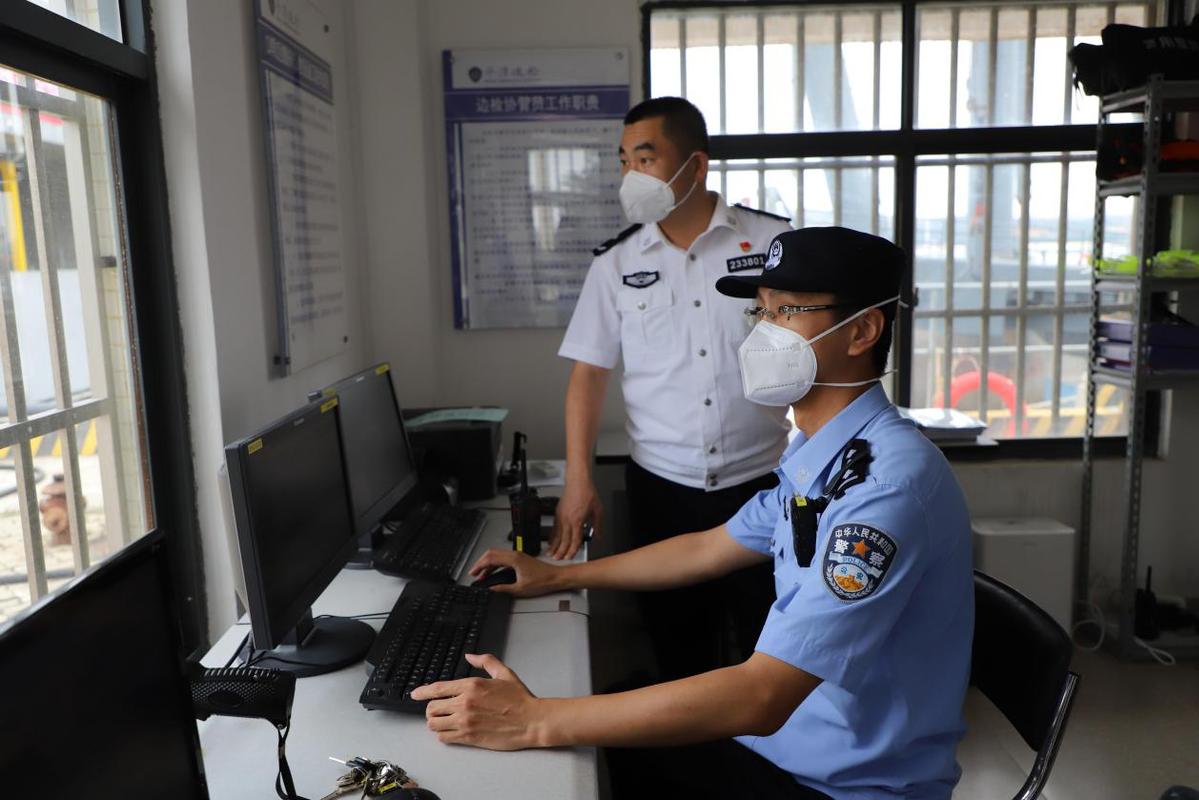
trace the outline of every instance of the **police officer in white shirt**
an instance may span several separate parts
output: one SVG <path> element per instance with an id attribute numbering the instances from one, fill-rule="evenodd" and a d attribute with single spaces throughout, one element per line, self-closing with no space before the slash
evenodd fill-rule
<path id="1" fill-rule="evenodd" d="M 777 483 L 772 470 L 785 446 L 788 427 L 783 408 L 768 409 L 748 402 L 741 392 L 737 349 L 749 331 L 744 303 L 715 292 L 715 281 L 726 275 L 758 275 L 765 262 L 765 250 L 774 236 L 790 228 L 785 218 L 727 203 L 718 193 L 707 191 L 708 137 L 703 115 L 684 98 L 664 97 L 645 101 L 627 112 L 619 148 L 623 179 L 619 197 L 632 226 L 598 248 L 558 355 L 575 360 L 566 396 L 567 470 L 549 553 L 556 558 L 571 558 L 582 542 L 584 521 L 600 532 L 603 511 L 592 479 L 591 462 L 609 372 L 623 359 L 622 384 L 631 457 L 626 476 L 633 542 L 637 546 L 724 523 L 750 496 Z M 735 661 L 751 652 L 772 599 L 769 565 L 713 583 L 642 598 L 663 679 L 682 677 Z M 731 624 L 739 654 L 724 647 Z"/>

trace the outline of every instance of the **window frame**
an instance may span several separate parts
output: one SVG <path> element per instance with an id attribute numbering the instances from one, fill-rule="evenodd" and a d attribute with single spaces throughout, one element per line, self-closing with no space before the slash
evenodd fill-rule
<path id="1" fill-rule="evenodd" d="M 110 104 L 117 131 L 113 159 L 119 177 L 116 197 L 125 223 L 124 240 L 127 247 L 130 341 L 134 349 L 134 379 L 140 383 L 147 461 L 143 474 L 154 513 L 153 528 L 165 531 L 185 648 L 189 653 L 208 646 L 206 599 L 182 354 L 183 350 L 172 249 L 152 32 L 149 28 L 150 0 L 120 0 L 122 42 L 24 0 L 13 0 L 0 6 L 0 46 L 4 65 L 103 98 Z"/>
<path id="2" fill-rule="evenodd" d="M 915 239 L 916 166 L 918 157 L 940 155 L 996 155 L 1047 152 L 1096 153 L 1098 128 L 1094 123 L 1041 126 L 1002 126 L 959 128 L 920 128 L 915 126 L 918 41 L 917 12 L 921 6 L 938 5 L 932 0 L 850 0 L 835 5 L 823 0 L 650 0 L 641 5 L 642 97 L 651 97 L 652 15 L 658 11 L 722 10 L 727 11 L 836 5 L 851 10 L 855 6 L 895 5 L 901 12 L 902 65 L 899 127 L 895 129 L 776 133 L 716 134 L 710 137 L 710 155 L 713 160 L 870 156 L 888 156 L 894 158 L 894 240 L 909 255 L 902 290 L 905 299 L 914 295 L 913 243 Z M 944 450 L 951 461 L 986 461 L 1010 459 L 1081 459 L 1082 437 L 1030 438 L 1002 440 L 997 446 L 956 446 Z M 897 372 L 895 391 L 898 406 L 910 403 L 913 354 L 914 308 L 901 306 L 896 321 L 893 356 Z M 1146 456 L 1156 458 L 1163 405 L 1158 392 L 1151 392 L 1147 409 Z M 1092 451 L 1099 457 L 1123 457 L 1127 436 L 1095 437 Z M 1160 204 L 1155 250 L 1168 243 L 1170 215 Z M 1165 17 L 1172 23 L 1183 17 L 1183 0 L 1165 0 Z M 994 5 L 993 0 L 957 0 L 956 5 Z M 1136 131 L 1139 137 L 1140 123 L 1105 126 Z"/>

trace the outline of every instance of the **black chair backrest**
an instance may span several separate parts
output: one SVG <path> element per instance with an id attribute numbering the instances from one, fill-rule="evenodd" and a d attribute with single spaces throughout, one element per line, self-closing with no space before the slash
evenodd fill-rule
<path id="1" fill-rule="evenodd" d="M 1069 636 L 1049 614 L 1012 588 L 975 570 L 975 627 L 972 654 L 971 681 L 1005 716 L 1034 751 L 1039 751 L 1047 735 L 1070 664 L 1072 645 Z"/>

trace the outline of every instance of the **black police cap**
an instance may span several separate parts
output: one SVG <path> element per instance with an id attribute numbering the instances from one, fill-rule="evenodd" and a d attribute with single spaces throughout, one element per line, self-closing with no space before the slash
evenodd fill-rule
<path id="1" fill-rule="evenodd" d="M 831 293 L 869 303 L 882 301 L 900 294 L 905 260 L 904 250 L 881 237 L 841 227 L 807 227 L 782 233 L 773 239 L 767 253 L 764 269 L 760 275 L 726 276 L 717 280 L 716 289 L 727 296 L 752 299 L 760 286 L 792 292 Z"/>

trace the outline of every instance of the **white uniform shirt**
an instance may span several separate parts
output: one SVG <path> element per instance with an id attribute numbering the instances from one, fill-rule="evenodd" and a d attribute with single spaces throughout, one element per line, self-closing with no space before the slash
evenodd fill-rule
<path id="1" fill-rule="evenodd" d="M 725 274 L 760 274 L 771 239 L 790 227 L 780 219 L 727 204 L 717 193 L 715 210 L 708 227 L 685 252 L 669 242 L 656 224 L 644 226 L 593 260 L 558 355 L 611 370 L 623 358 L 623 386 L 631 458 L 648 471 L 682 485 L 713 490 L 734 486 L 772 471 L 786 445 L 786 409 L 755 405 L 744 398 L 737 351 L 750 329 L 744 311 L 752 303 L 719 294 L 714 283 Z"/>

